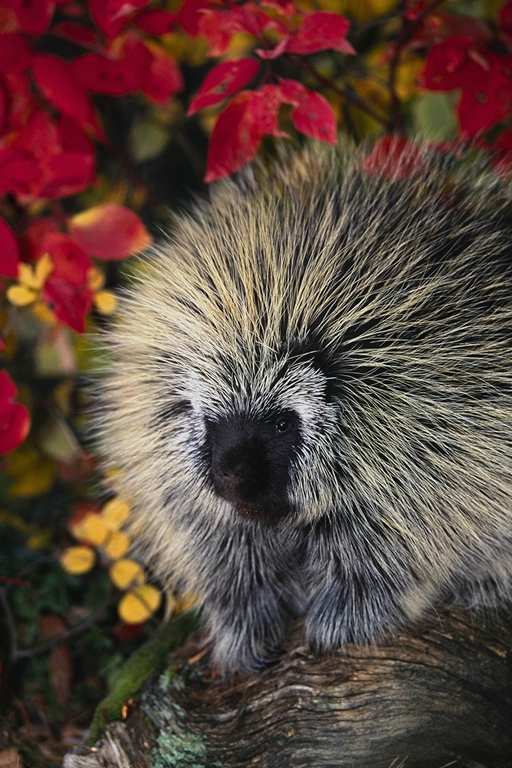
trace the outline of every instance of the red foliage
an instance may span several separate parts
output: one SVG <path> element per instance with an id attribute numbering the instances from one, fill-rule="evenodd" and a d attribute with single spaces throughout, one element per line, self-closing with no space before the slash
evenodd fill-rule
<path id="1" fill-rule="evenodd" d="M 255 77 L 261 65 L 253 58 L 221 62 L 213 67 L 208 74 L 190 105 L 187 115 L 192 115 L 198 111 L 216 104 L 235 94 Z"/>
<path id="2" fill-rule="evenodd" d="M 512 30 L 512 3 L 506 3 L 499 14 L 502 36 L 501 50 L 495 46 L 489 29 L 483 22 L 462 17 L 452 17 L 454 22 L 445 24 L 444 38 L 430 47 L 421 81 L 423 86 L 430 90 L 443 91 L 460 90 L 457 113 L 461 136 L 466 139 L 479 136 L 495 126 L 512 118 L 512 52 L 510 34 Z"/>
<path id="3" fill-rule="evenodd" d="M 8 224 L 4 219 L 0 218 L 0 276 L 13 278 L 17 278 L 19 257 L 19 250 L 17 242 L 13 232 Z"/>
<path id="4" fill-rule="evenodd" d="M 5 371 L 0 371 L 0 454 L 4 454 L 14 449 L 25 439 L 30 427 L 30 419 L 28 411 L 24 405 L 14 402 L 17 392 L 16 387 L 9 374 Z"/>

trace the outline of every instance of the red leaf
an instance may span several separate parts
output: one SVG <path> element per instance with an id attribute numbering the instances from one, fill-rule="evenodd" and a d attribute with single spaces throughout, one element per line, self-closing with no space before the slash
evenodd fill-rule
<path id="1" fill-rule="evenodd" d="M 239 60 L 222 62 L 213 67 L 201 85 L 190 105 L 187 115 L 192 115 L 198 111 L 218 103 L 235 94 L 254 78 L 259 70 L 260 65 L 255 59 L 248 58 Z"/>
<path id="2" fill-rule="evenodd" d="M 8 112 L 6 116 L 6 129 L 16 130 L 25 124 L 36 103 L 32 90 L 31 82 L 25 73 L 9 73 L 4 76 L 3 81 L 8 108 Z"/>
<path id="3" fill-rule="evenodd" d="M 256 91 L 252 92 L 250 108 L 255 130 L 262 136 L 267 135 L 273 135 L 279 137 L 286 137 L 287 133 L 279 129 L 278 121 L 279 109 L 284 100 L 280 86 L 268 84 L 262 87 Z"/>
<path id="4" fill-rule="evenodd" d="M 17 20 L 22 31 L 29 34 L 37 36 L 42 36 L 47 30 L 55 10 L 55 0 L 23 0 L 15 9 Z"/>
<path id="5" fill-rule="evenodd" d="M 272 48 L 268 49 L 257 48 L 256 52 L 262 59 L 271 60 L 275 59 L 282 55 L 287 49 L 288 41 L 289 43 L 290 37 L 286 35 L 283 39 Z"/>
<path id="6" fill-rule="evenodd" d="M 209 182 L 236 171 L 255 156 L 261 142 L 262 134 L 259 130 L 255 130 L 254 121 L 251 111 L 253 94 L 249 92 L 242 92 L 233 100 L 219 116 L 214 127 L 210 139 L 205 180 Z"/>
<path id="7" fill-rule="evenodd" d="M 148 98 L 157 103 L 161 104 L 167 102 L 171 96 L 183 88 L 183 82 L 181 73 L 174 59 L 169 56 L 164 50 L 153 44 L 151 47 L 145 46 L 150 54 L 149 64 L 148 68 L 144 70 L 144 76 L 142 86 L 142 91 Z"/>
<path id="8" fill-rule="evenodd" d="M 287 136 L 279 129 L 278 120 L 279 107 L 285 100 L 280 86 L 266 85 L 256 91 L 242 91 L 220 115 L 214 127 L 210 141 L 205 181 L 212 181 L 235 171 L 251 160 L 257 152 L 264 135 Z"/>
<path id="9" fill-rule="evenodd" d="M 0 72 L 5 73 L 20 72 L 26 69 L 30 65 L 31 59 L 31 50 L 24 36 L 20 34 L 4 34 L 0 34 Z"/>
<path id="10" fill-rule="evenodd" d="M 19 252 L 18 243 L 12 230 L 5 220 L 0 217 L 0 275 L 3 276 L 16 279 L 18 274 Z"/>
<path id="11" fill-rule="evenodd" d="M 421 77 L 421 82 L 424 87 L 430 90 L 450 90 L 461 87 L 468 75 L 468 63 L 472 71 L 476 65 L 468 59 L 468 53 L 473 40 L 465 35 L 463 37 L 452 37 L 432 47 L 428 53 L 424 71 Z"/>
<path id="12" fill-rule="evenodd" d="M 506 35 L 512 36 L 512 0 L 508 0 L 504 4 L 500 10 L 499 15 L 499 20 L 501 28 Z"/>
<path id="13" fill-rule="evenodd" d="M 199 34 L 208 40 L 210 48 L 209 52 L 210 56 L 222 56 L 226 51 L 234 34 L 244 30 L 243 26 L 240 21 L 240 14 L 238 8 L 234 7 L 231 9 L 223 11 L 209 8 L 204 10 L 199 19 L 198 26 L 198 30 Z"/>
<path id="14" fill-rule="evenodd" d="M 134 71 L 126 67 L 123 60 L 114 59 L 95 53 L 90 53 L 73 60 L 73 69 L 83 88 L 95 93 L 102 93 L 112 95 L 124 95 L 138 90 L 140 83 L 140 71 Z"/>
<path id="15" fill-rule="evenodd" d="M 129 22 L 135 14 L 148 4 L 150 0 L 89 0 L 89 11 L 94 22 L 107 36 L 112 38 L 117 36 Z"/>
<path id="16" fill-rule="evenodd" d="M 47 111 L 43 109 L 37 109 L 30 117 L 27 123 L 18 134 L 16 141 L 16 147 L 31 153 L 38 160 L 46 160 L 49 155 L 53 155 L 60 150 L 60 146 L 57 125 Z"/>
<path id="17" fill-rule="evenodd" d="M 305 15 L 297 32 L 292 36 L 287 45 L 286 50 L 291 53 L 302 54 L 310 54 L 324 50 L 337 50 L 346 54 L 355 54 L 354 49 L 346 39 L 350 23 L 346 18 L 337 13 L 324 12 L 320 11 Z"/>
<path id="18" fill-rule="evenodd" d="M 202 17 L 202 12 L 210 7 L 211 0 L 184 0 L 178 13 L 177 20 L 179 24 L 188 35 L 195 36 L 199 34 L 199 27 Z"/>
<path id="19" fill-rule="evenodd" d="M 30 417 L 27 408 L 20 404 L 13 402 L 17 392 L 16 387 L 9 374 L 5 371 L 0 371 L 0 454 L 4 454 L 13 450 L 26 438 L 30 427 Z"/>
<path id="20" fill-rule="evenodd" d="M 40 189 L 38 196 L 44 198 L 53 199 L 78 194 L 94 182 L 94 156 L 76 152 L 63 152 L 49 159 L 46 169 L 46 178 Z"/>
<path id="21" fill-rule="evenodd" d="M 97 46 L 97 35 L 93 29 L 80 23 L 69 21 L 64 21 L 57 24 L 52 27 L 52 34 L 58 37 L 69 40 L 74 43 L 83 47 L 90 48 Z"/>
<path id="22" fill-rule="evenodd" d="M 49 217 L 44 217 L 31 220 L 21 239 L 22 243 L 22 250 L 24 259 L 30 262 L 36 261 L 44 252 L 44 243 L 46 236 L 59 230 L 57 221 Z"/>
<path id="23" fill-rule="evenodd" d="M 21 150 L 8 148 L 6 149 L 0 149 L 0 196 L 8 192 L 22 195 L 30 193 L 32 184 L 39 177 L 39 171 L 32 155 L 27 152 Z"/>
<path id="24" fill-rule="evenodd" d="M 86 318 L 92 306 L 93 293 L 83 286 L 74 285 L 51 274 L 45 283 L 42 292 L 43 298 L 60 321 L 80 333 L 84 332 Z"/>
<path id="25" fill-rule="evenodd" d="M 92 265 L 89 257 L 84 251 L 70 236 L 56 232 L 50 232 L 45 237 L 42 246 L 42 250 L 50 255 L 54 268 L 52 276 L 63 280 L 73 285 L 85 285 L 87 280 L 87 274 Z"/>
<path id="26" fill-rule="evenodd" d="M 138 28 L 150 35 L 159 36 L 166 34 L 174 27 L 177 18 L 177 14 L 162 10 L 148 10 L 143 12 L 136 17 L 135 23 Z"/>
<path id="27" fill-rule="evenodd" d="M 262 36 L 265 31 L 272 30 L 282 35 L 288 35 L 288 27 L 282 21 L 265 13 L 255 2 L 248 2 L 241 6 L 232 6 L 228 8 L 209 8 L 203 11 L 199 20 L 198 30 L 201 35 L 207 38 L 210 44 L 210 56 L 219 56 L 224 54 L 234 34 L 241 32 L 245 32 L 258 38 Z"/>
<path id="28" fill-rule="evenodd" d="M 33 166 L 37 175 L 31 181 L 30 188 L 25 190 L 25 194 L 42 198 L 54 198 L 76 193 L 82 190 L 92 182 L 94 177 L 94 154 L 92 145 L 78 125 L 72 118 L 62 115 L 57 125 L 45 110 L 40 109 L 33 114 L 24 128 L 19 132 L 16 143 L 17 148 L 29 152 L 33 157 Z"/>
<path id="29" fill-rule="evenodd" d="M 60 57 L 50 54 L 41 54 L 34 57 L 33 71 L 37 85 L 47 99 L 62 112 L 76 119 L 81 124 L 87 124 L 92 121 L 93 113 L 92 106 L 88 97 L 81 87 L 70 64 Z"/>
<path id="30" fill-rule="evenodd" d="M 300 83 L 294 80 L 282 79 L 279 84 L 284 100 L 295 105 L 291 115 L 294 127 L 299 131 L 314 138 L 335 144 L 337 140 L 336 121 L 336 116 L 330 104 L 321 94 L 308 90 Z"/>
<path id="31" fill-rule="evenodd" d="M 72 217 L 69 221 L 69 231 L 76 243 L 90 256 L 104 261 L 109 260 L 121 260 L 148 246 L 151 239 L 140 218 L 131 210 L 123 206 L 113 203 L 106 203 L 94 207 Z"/>

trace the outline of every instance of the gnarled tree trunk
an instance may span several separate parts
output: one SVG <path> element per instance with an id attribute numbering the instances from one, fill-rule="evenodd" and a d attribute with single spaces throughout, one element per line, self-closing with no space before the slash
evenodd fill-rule
<path id="1" fill-rule="evenodd" d="M 95 748 L 65 758 L 65 768 L 236 768 L 399 768 L 440 768 L 448 764 L 473 768 L 504 768 L 512 765 L 512 620 L 496 618 L 492 620 L 451 611 L 440 614 L 433 623 L 400 634 L 383 646 L 367 648 L 347 646 L 330 657 L 313 658 L 303 646 L 300 626 L 291 637 L 287 652 L 275 666 L 257 675 L 225 682 L 211 676 L 207 661 L 171 668 L 147 686 L 126 722 L 112 724 Z"/>

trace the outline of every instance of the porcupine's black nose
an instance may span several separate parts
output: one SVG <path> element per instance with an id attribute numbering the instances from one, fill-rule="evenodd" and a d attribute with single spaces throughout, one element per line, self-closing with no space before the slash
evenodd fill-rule
<path id="1" fill-rule="evenodd" d="M 214 455 L 212 463 L 212 472 L 215 490 L 221 496 L 227 500 L 241 505 L 255 502 L 264 483 L 264 462 L 261 448 L 253 441 L 249 441 Z"/>
<path id="2" fill-rule="evenodd" d="M 292 429 L 283 435 L 284 416 L 276 421 L 236 417 L 215 421 L 206 420 L 208 454 L 210 461 L 210 477 L 215 493 L 221 498 L 229 502 L 236 511 L 243 516 L 263 522 L 273 524 L 289 513 L 290 509 L 287 495 L 288 477 L 291 449 L 295 443 L 297 431 L 292 418 Z"/>

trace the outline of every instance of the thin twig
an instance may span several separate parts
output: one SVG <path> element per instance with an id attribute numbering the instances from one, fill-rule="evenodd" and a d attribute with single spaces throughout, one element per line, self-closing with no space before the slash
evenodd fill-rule
<path id="1" fill-rule="evenodd" d="M 87 619 L 74 625 L 67 630 L 31 648 L 19 648 L 15 620 L 8 601 L 7 592 L 6 588 L 0 588 L 0 602 L 4 612 L 9 638 L 9 650 L 10 662 L 14 664 L 23 659 L 29 658 L 46 653 L 56 646 L 82 633 L 94 625 L 101 619 L 105 612 L 107 605 L 103 606 L 94 614 Z"/>
<path id="2" fill-rule="evenodd" d="M 344 88 L 333 82 L 319 73 L 308 60 L 297 57 L 303 67 L 318 80 L 317 81 L 360 109 L 382 125 L 387 125 L 387 118 L 376 111 L 371 107 L 354 91 L 348 88 Z"/>
<path id="3" fill-rule="evenodd" d="M 37 655 L 44 654 L 56 646 L 82 633 L 96 624 L 104 616 L 105 606 L 100 610 L 87 619 L 74 625 L 67 630 L 53 637 L 42 643 L 31 648 L 23 649 L 18 649 L 13 659 L 13 663 L 25 658 L 31 658 Z"/>
<path id="4" fill-rule="evenodd" d="M 7 590 L 4 588 L 0 588 L 0 602 L 1 602 L 5 617 L 9 639 L 9 653 L 12 661 L 18 653 L 17 634 L 15 622 L 9 603 L 7 595 Z"/>

